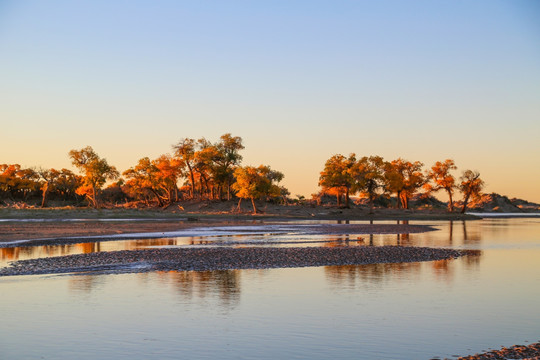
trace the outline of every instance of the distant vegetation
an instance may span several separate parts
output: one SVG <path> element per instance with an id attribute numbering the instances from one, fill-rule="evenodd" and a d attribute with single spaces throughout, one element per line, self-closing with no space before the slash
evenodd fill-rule
<path id="1" fill-rule="evenodd" d="M 46 207 L 51 199 L 66 205 L 80 205 L 85 202 L 95 208 L 135 202 L 147 205 L 164 207 L 180 201 L 195 200 L 250 199 L 253 206 L 253 212 L 257 211 L 255 200 L 261 199 L 276 202 L 285 201 L 290 192 L 278 184 L 283 178 L 283 174 L 264 165 L 257 167 L 241 166 L 242 157 L 239 152 L 244 148 L 241 137 L 234 137 L 230 134 L 223 134 L 218 142 L 213 143 L 203 138 L 197 140 L 188 138 L 182 139 L 172 148 L 173 154 L 164 154 L 153 160 L 147 157 L 140 159 L 137 164 L 120 174 L 115 167 L 110 165 L 89 146 L 82 149 L 69 151 L 69 156 L 74 166 L 80 171 L 78 175 L 69 170 L 22 168 L 17 164 L 0 164 L 0 205 L 19 204 L 35 205 L 39 202 L 41 207 Z"/>
<path id="2" fill-rule="evenodd" d="M 359 158 L 353 153 L 347 157 L 340 154 L 335 155 L 326 161 L 324 168 L 320 175 L 319 184 L 322 188 L 321 192 L 314 196 L 320 199 L 325 195 L 331 195 L 336 196 L 338 206 L 342 205 L 342 198 L 345 197 L 345 207 L 350 207 L 350 196 L 358 193 L 363 197 L 367 199 L 372 211 L 376 200 L 381 197 L 388 199 L 394 194 L 397 208 L 409 209 L 410 199 L 423 188 L 423 196 L 427 197 L 438 191 L 443 190 L 449 195 L 448 210 L 454 211 L 453 193 L 457 190 L 462 192 L 464 200 L 461 209 L 462 213 L 466 211 L 468 202 L 471 198 L 478 198 L 484 185 L 479 173 L 471 170 L 465 170 L 458 180 L 450 171 L 457 169 L 453 160 L 448 159 L 443 162 L 437 162 L 426 172 L 422 171 L 424 164 L 418 161 L 412 162 L 399 158 L 389 162 L 378 156 L 366 156 Z"/>
<path id="3" fill-rule="evenodd" d="M 477 171 L 465 170 L 458 179 L 451 173 L 458 168 L 451 159 L 436 163 L 427 170 L 423 170 L 424 164 L 418 161 L 411 162 L 400 158 L 388 162 L 379 156 L 334 155 L 327 160 L 319 178 L 321 191 L 308 200 L 301 196 L 291 199 L 289 191 L 279 184 L 285 175 L 267 166 L 242 166 L 240 151 L 244 149 L 242 138 L 224 134 L 215 144 L 204 138 L 198 139 L 184 138 L 172 147 L 172 153 L 164 154 L 155 159 L 143 157 L 132 167 L 121 173 L 93 150 L 90 146 L 69 151 L 68 155 L 78 173 L 65 169 L 22 168 L 17 164 L 0 164 L 0 205 L 29 206 L 67 205 L 100 207 L 123 206 L 154 206 L 165 207 L 186 201 L 202 201 L 237 200 L 239 210 L 242 199 L 250 200 L 253 212 L 257 212 L 256 200 L 285 204 L 335 205 L 339 207 L 351 207 L 351 196 L 358 195 L 355 203 L 367 205 L 372 212 L 375 207 L 393 207 L 407 209 L 411 208 L 411 199 L 426 203 L 435 201 L 431 195 L 437 192 L 444 192 L 448 197 L 448 211 L 455 211 L 454 193 L 459 191 L 462 195 L 459 211 L 465 212 L 469 202 L 480 198 L 484 183 Z"/>

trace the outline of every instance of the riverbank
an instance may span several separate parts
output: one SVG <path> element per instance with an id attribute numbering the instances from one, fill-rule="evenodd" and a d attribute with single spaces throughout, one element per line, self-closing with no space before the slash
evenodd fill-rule
<path id="1" fill-rule="evenodd" d="M 24 260 L 11 263 L 9 267 L 0 269 L 0 276 L 70 273 L 104 272 L 109 273 L 134 273 L 154 271 L 198 271 L 244 269 L 288 268 L 341 265 L 356 265 L 382 263 L 398 263 L 428 261 L 450 259 L 468 255 L 478 255 L 479 251 L 435 248 L 391 246 L 379 247 L 352 247 L 270 248 L 266 247 L 228 248 L 182 248 L 103 252 Z"/>
<path id="2" fill-rule="evenodd" d="M 213 201 L 206 201 L 202 202 L 189 202 L 173 205 L 166 208 L 120 208 L 96 209 L 83 207 L 33 208 L 23 208 L 19 209 L 10 207 L 0 208 L 0 219 L 4 220 L 15 219 L 154 219 L 178 219 L 185 218 L 201 220 L 297 220 L 313 219 L 318 220 L 324 219 L 333 220 L 471 220 L 480 218 L 471 214 L 450 213 L 445 210 L 427 209 L 399 209 L 377 208 L 371 213 L 367 207 L 354 206 L 350 208 L 340 208 L 333 206 L 292 205 L 265 204 L 260 206 L 259 213 L 253 214 L 250 208 L 245 205 L 239 212 L 236 208 L 236 202 L 228 201 L 219 202 Z"/>

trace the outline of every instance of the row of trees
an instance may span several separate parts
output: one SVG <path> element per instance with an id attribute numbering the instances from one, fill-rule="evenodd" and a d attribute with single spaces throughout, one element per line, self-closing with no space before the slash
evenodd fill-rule
<path id="1" fill-rule="evenodd" d="M 422 171 L 424 164 L 418 161 L 412 162 L 399 158 L 392 161 L 385 161 L 381 156 L 366 156 L 359 158 L 353 153 L 347 157 L 340 154 L 335 155 L 326 161 L 324 169 L 320 174 L 319 183 L 324 193 L 336 195 L 338 206 L 340 206 L 342 197 L 345 197 L 345 206 L 349 207 L 350 196 L 359 193 L 367 198 L 372 212 L 375 199 L 381 196 L 387 196 L 396 195 L 398 207 L 409 209 L 409 202 L 413 195 L 423 189 L 426 196 L 439 191 L 445 191 L 449 197 L 448 207 L 450 211 L 454 211 L 453 195 L 457 189 L 463 193 L 463 204 L 461 212 L 465 212 L 468 202 L 472 197 L 479 196 L 484 184 L 478 172 L 466 169 L 458 180 L 451 172 L 457 168 L 453 160 L 448 159 L 443 162 L 436 162 L 428 171 Z"/>
<path id="2" fill-rule="evenodd" d="M 244 149 L 242 138 L 224 133 L 217 142 L 213 143 L 204 138 L 198 139 L 184 138 L 172 147 L 172 153 L 162 155 L 154 159 L 143 157 L 132 167 L 121 173 L 105 159 L 100 157 L 90 146 L 77 150 L 71 150 L 68 155 L 79 174 L 67 169 L 24 169 L 19 165 L 0 165 L 0 200 L 27 201 L 40 195 L 41 206 L 45 207 L 50 198 L 79 203 L 86 199 L 92 207 L 99 208 L 102 196 L 117 202 L 135 200 L 164 207 L 180 200 L 195 199 L 219 200 L 237 198 L 239 209 L 242 199 L 250 199 L 255 213 L 257 212 L 255 199 L 287 199 L 289 191 L 279 184 L 285 175 L 266 166 L 241 166 L 242 158 L 240 151 Z M 479 173 L 471 170 L 464 171 L 459 179 L 451 173 L 458 168 L 452 159 L 436 163 L 425 172 L 420 161 L 411 162 L 400 158 L 388 162 L 379 156 L 357 157 L 354 153 L 347 156 L 337 154 L 327 160 L 318 180 L 324 194 L 336 195 L 338 207 L 345 197 L 345 206 L 349 208 L 350 196 L 360 194 L 366 197 L 372 212 L 376 200 L 382 197 L 389 198 L 395 195 L 398 207 L 408 209 L 410 199 L 422 189 L 425 196 L 444 190 L 449 197 L 448 210 L 454 211 L 454 193 L 459 190 L 463 195 L 463 205 L 460 211 L 464 212 L 470 199 L 479 195 L 484 185 Z"/>
<path id="3" fill-rule="evenodd" d="M 67 169 L 55 170 L 57 169 L 41 169 L 23 168 L 18 164 L 0 164 L 0 200 L 12 200 L 27 201 L 31 198 L 37 195 L 41 195 L 41 204 L 44 208 L 47 204 L 48 197 L 52 194 L 55 198 L 65 201 L 76 200 L 77 196 L 76 192 L 83 182 L 82 176 L 77 175 Z"/>
<path id="4" fill-rule="evenodd" d="M 283 178 L 283 174 L 263 165 L 258 167 L 240 166 L 242 158 L 239 152 L 244 148 L 241 138 L 224 133 L 218 142 L 213 143 L 203 138 L 197 140 L 188 138 L 181 139 L 172 149 L 174 154 L 164 154 L 153 160 L 147 157 L 141 158 L 138 163 L 121 174 L 114 166 L 109 165 L 106 159 L 102 158 L 89 146 L 79 150 L 70 150 L 69 155 L 73 165 L 80 171 L 78 176 L 69 170 L 41 169 L 23 169 L 18 165 L 0 165 L 0 200 L 5 199 L 26 201 L 39 192 L 42 198 L 41 206 L 45 208 L 49 197 L 75 201 L 86 199 L 93 207 L 100 208 L 100 200 L 105 184 L 111 184 L 104 191 L 115 194 L 117 198 L 144 201 L 148 203 L 154 201 L 160 206 L 165 206 L 182 199 L 230 199 L 234 196 L 240 199 L 238 208 L 242 199 L 251 199 L 254 211 L 257 212 L 255 200 L 285 197 L 289 194 L 286 188 L 278 185 Z M 179 183 L 184 180 L 180 188 Z"/>

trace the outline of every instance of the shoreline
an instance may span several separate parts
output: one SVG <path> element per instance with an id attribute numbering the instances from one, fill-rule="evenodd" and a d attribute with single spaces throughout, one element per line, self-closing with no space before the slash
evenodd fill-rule
<path id="1" fill-rule="evenodd" d="M 480 219 L 481 217 L 469 214 L 453 213 L 440 210 L 412 209 L 376 209 L 370 214 L 368 209 L 361 207 L 344 208 L 320 206 L 273 205 L 261 208 L 261 213 L 255 214 L 245 210 L 240 212 L 225 209 L 227 203 L 221 204 L 194 203 L 184 207 L 172 206 L 166 209 L 158 208 L 127 209 L 121 208 L 110 208 L 97 209 L 85 207 L 78 208 L 74 207 L 46 208 L 26 208 L 18 209 L 14 208 L 0 207 L 0 218 L 4 221 L 26 219 L 122 219 L 130 218 L 145 219 L 156 219 L 160 218 L 168 220 L 183 218 L 202 220 L 217 220 L 221 219 L 236 220 L 361 220 L 471 220 Z"/>
<path id="2" fill-rule="evenodd" d="M 474 250 L 461 250 L 437 248 L 393 246 L 382 246 L 380 247 L 308 247 L 274 248 L 270 247 L 220 248 L 196 248 L 129 250 L 72 255 L 24 260 L 19 260 L 0 270 L 0 277 L 5 276 L 58 274 L 76 274 L 101 273 L 110 274 L 164 271 L 205 271 L 226 270 L 290 268 L 347 265 L 363 265 L 370 264 L 416 262 L 452 259 L 468 255 L 477 257 L 481 252 Z"/>

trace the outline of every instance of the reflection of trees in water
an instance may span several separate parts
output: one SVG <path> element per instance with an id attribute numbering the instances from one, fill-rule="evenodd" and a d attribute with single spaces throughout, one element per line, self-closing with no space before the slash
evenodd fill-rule
<path id="1" fill-rule="evenodd" d="M 462 258 L 462 260 L 464 264 L 467 269 L 478 269 L 482 258 L 480 250 L 479 253 L 475 255 L 467 255 Z"/>
<path id="2" fill-rule="evenodd" d="M 378 283 L 391 277 L 406 274 L 412 274 L 419 273 L 421 269 L 421 263 L 386 263 L 382 264 L 355 265 L 329 266 L 324 267 L 324 271 L 327 278 L 332 284 L 341 285 L 346 284 L 350 286 L 355 286 L 357 283 L 364 284 L 376 282 Z"/>
<path id="3" fill-rule="evenodd" d="M 77 246 L 81 251 L 84 254 L 92 253 L 101 251 L 101 243 L 99 242 L 93 242 L 89 243 L 86 243 L 76 244 Z"/>
<path id="4" fill-rule="evenodd" d="M 359 235 L 343 234 L 345 235 L 338 235 L 329 239 L 329 241 L 323 243 L 322 247 L 338 247 L 357 246 L 361 246 L 365 245 L 365 238 Z"/>
<path id="5" fill-rule="evenodd" d="M 482 238 L 480 230 L 478 226 L 476 228 L 476 232 L 474 228 L 472 230 L 468 229 L 466 221 L 462 221 L 463 232 L 463 236 L 464 244 L 478 243 L 481 242 Z"/>
<path id="6" fill-rule="evenodd" d="M 3 261 L 12 260 L 16 260 L 19 258 L 20 248 L 0 248 L 0 259 L 5 260 Z"/>
<path id="7" fill-rule="evenodd" d="M 0 248 L 0 257 L 2 260 L 9 261 L 21 260 L 25 259 L 41 257 L 59 256 L 72 254 L 73 245 L 46 245 L 42 246 L 30 246 L 24 247 L 4 248 Z"/>
<path id="8" fill-rule="evenodd" d="M 77 275 L 75 276 L 70 276 L 68 281 L 69 285 L 69 289 L 73 291 L 82 291 L 86 293 L 90 293 L 94 288 L 98 281 L 98 277 L 93 275 Z"/>
<path id="9" fill-rule="evenodd" d="M 396 234 L 396 244 L 399 245 L 406 245 L 411 242 L 409 241 L 411 240 L 410 235 L 409 233 L 403 233 L 401 234 Z M 405 225 L 409 225 L 409 220 L 401 220 L 403 221 L 397 220 L 396 223 L 398 225 L 402 224 Z"/>
<path id="10" fill-rule="evenodd" d="M 159 275 L 168 277 L 183 297 L 190 299 L 194 297 L 203 298 L 218 296 L 222 303 L 228 307 L 234 307 L 239 302 L 240 296 L 240 270 L 221 270 L 219 271 L 182 271 L 160 272 Z"/>
<path id="11" fill-rule="evenodd" d="M 402 234 L 398 234 L 397 237 L 397 245 L 405 245 L 409 243 L 410 241 L 410 234 L 408 233 L 404 233 Z"/>
<path id="12" fill-rule="evenodd" d="M 451 260 L 438 260 L 434 261 L 431 261 L 430 263 L 434 273 L 436 277 L 442 280 L 449 281 L 453 278 L 454 270 L 454 264 L 456 263 Z"/>
<path id="13" fill-rule="evenodd" d="M 405 275 L 410 278 L 410 276 L 419 274 L 422 270 L 422 267 L 425 263 L 426 269 L 430 268 L 437 279 L 447 281 L 452 281 L 455 272 L 456 260 L 450 259 L 425 262 L 401 263 L 390 263 L 380 264 L 358 265 L 330 266 L 323 267 L 327 279 L 331 284 L 339 286 L 346 285 L 350 287 L 361 286 L 368 286 L 395 278 L 400 278 Z M 464 262 L 467 268 L 477 267 L 480 261 L 480 251 L 479 254 L 466 256 L 459 259 Z"/>

